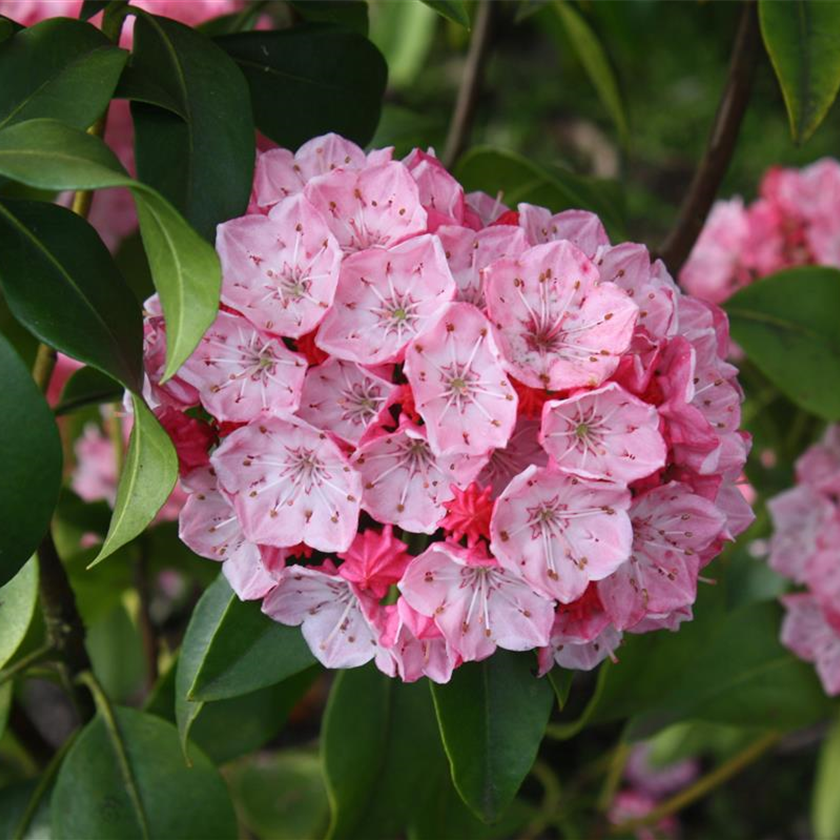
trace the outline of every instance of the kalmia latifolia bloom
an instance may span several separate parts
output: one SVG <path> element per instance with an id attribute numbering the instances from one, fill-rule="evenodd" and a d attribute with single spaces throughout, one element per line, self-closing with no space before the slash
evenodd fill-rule
<path id="1" fill-rule="evenodd" d="M 700 571 L 751 519 L 736 488 L 750 442 L 739 430 L 741 393 L 729 362 L 726 318 L 716 307 L 685 296 L 641 244 L 611 244 L 597 216 L 580 210 L 557 213 L 523 203 L 513 210 L 485 194 L 467 194 L 431 152 L 414 151 L 402 162 L 387 149 L 367 153 L 341 137 L 330 135 L 308 142 L 295 153 L 276 148 L 259 155 L 249 213 L 218 226 L 217 243 L 223 269 L 222 310 L 182 370 L 162 384 L 167 331 L 156 298 L 146 302 L 146 395 L 179 446 L 183 487 L 190 496 L 180 516 L 181 539 L 197 553 L 216 561 L 241 599 L 261 599 L 267 616 L 300 628 L 314 655 L 329 668 L 355 667 L 372 660 L 390 676 L 446 682 L 460 663 L 485 659 L 497 649 L 537 652 L 541 674 L 553 667 L 591 669 L 606 657 L 619 658 L 623 633 L 676 628 L 691 616 Z"/>
<path id="2" fill-rule="evenodd" d="M 680 274 L 680 282 L 693 295 L 715 303 L 723 302 L 739 289 L 760 278 L 786 268 L 811 264 L 840 267 L 840 162 L 826 157 L 802 169 L 774 167 L 767 171 L 760 185 L 758 198 L 748 206 L 738 197 L 715 204 L 691 254 Z"/>
<path id="3" fill-rule="evenodd" d="M 807 662 L 813 662 L 825 690 L 829 695 L 840 695 L 840 556 L 837 551 L 840 544 L 840 424 L 828 427 L 821 441 L 808 449 L 798 460 L 796 466 L 797 485 L 768 501 L 768 505 L 775 530 L 770 545 L 769 564 L 776 571 L 805 588 L 782 597 L 786 613 L 781 632 L 782 643 Z"/>

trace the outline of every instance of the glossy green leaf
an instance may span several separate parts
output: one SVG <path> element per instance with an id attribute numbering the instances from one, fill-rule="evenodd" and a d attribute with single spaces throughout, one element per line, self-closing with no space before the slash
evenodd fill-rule
<path id="1" fill-rule="evenodd" d="M 628 137 L 628 126 L 623 103 L 615 73 L 603 45 L 580 11 L 565 0 L 556 0 L 553 4 L 555 13 L 566 34 L 566 43 L 570 44 L 575 51 L 601 102 L 617 129 L 622 142 L 626 142 Z"/>
<path id="2" fill-rule="evenodd" d="M 468 29 L 471 27 L 471 22 L 465 3 L 461 0 L 423 0 L 424 3 L 443 17 L 455 23 Z"/>
<path id="3" fill-rule="evenodd" d="M 725 308 L 729 315 L 732 336 L 754 364 L 781 390 L 801 407 L 827 420 L 840 419 L 840 270 L 821 267 L 803 267 L 783 271 L 743 288 L 726 303 Z"/>
<path id="4" fill-rule="evenodd" d="M 114 98 L 121 98 L 156 106 L 169 111 L 185 120 L 187 118 L 178 99 L 167 89 L 159 85 L 157 81 L 131 64 L 124 69 L 114 94 Z"/>
<path id="5" fill-rule="evenodd" d="M 323 836 L 329 819 L 329 807 L 318 755 L 300 750 L 286 750 L 279 753 L 250 757 L 229 767 L 227 777 L 243 823 L 256 837 L 269 837 L 273 840 L 298 840 Z"/>
<path id="6" fill-rule="evenodd" d="M 146 670 L 145 658 L 142 639 L 139 628 L 129 613 L 124 602 L 120 601 L 96 621 L 89 621 L 86 625 L 86 646 L 97 678 L 112 701 L 118 703 L 129 703 L 142 692 Z"/>
<path id="7" fill-rule="evenodd" d="M 101 714 L 85 727 L 63 762 L 52 796 L 52 835 L 55 840 L 121 840 L 125 838 L 196 840 L 235 840 L 237 832 L 236 820 L 225 783 L 205 755 L 197 750 L 193 750 L 193 767 L 186 767 L 179 749 L 177 732 L 172 725 L 152 715 L 125 708 L 115 708 L 113 726 Z"/>
<path id="8" fill-rule="evenodd" d="M 290 4 L 301 16 L 306 22 L 330 24 L 355 32 L 364 37 L 368 36 L 368 3 L 364 0 L 291 0 Z"/>
<path id="9" fill-rule="evenodd" d="M 59 403 L 55 410 L 56 416 L 64 415 L 84 406 L 121 401 L 123 394 L 123 388 L 111 377 L 91 367 L 83 367 L 72 374 L 63 388 Z"/>
<path id="10" fill-rule="evenodd" d="M 22 28 L 10 19 L 0 15 L 0 44 L 8 39 Z"/>
<path id="11" fill-rule="evenodd" d="M 0 118 L 0 128 L 39 117 L 55 118 L 81 129 L 88 128 L 106 108 L 129 53 L 116 47 L 95 27 L 81 21 L 64 18 L 52 18 L 20 31 L 0 45 Z"/>
<path id="12" fill-rule="evenodd" d="M 84 0 L 79 15 L 80 19 L 87 20 L 99 13 L 105 10 L 111 0 Z"/>
<path id="13" fill-rule="evenodd" d="M 493 656 L 479 663 L 468 663 L 456 670 L 448 684 L 432 686 L 432 692 L 443 741 L 450 763 L 453 782 L 463 800 L 477 816 L 488 822 L 498 819 L 511 803 L 534 762 L 555 700 L 551 685 L 535 676 L 535 661 L 531 655 L 513 653 L 499 649 Z"/>
<path id="14" fill-rule="evenodd" d="M 812 828 L 814 836 L 824 840 L 838 840 L 840 836 L 840 717 L 838 717 L 821 746 L 818 759 L 812 799 Z"/>
<path id="15" fill-rule="evenodd" d="M 371 39 L 387 61 L 389 89 L 400 91 L 412 87 L 425 66 L 434 43 L 439 18 L 432 9 L 420 2 L 379 3 L 376 14 L 371 21 Z M 433 114 L 426 114 L 427 124 L 421 126 L 412 136 L 426 138 L 429 131 L 440 127 Z M 383 128 L 388 112 L 399 106 L 389 102 L 384 104 L 379 130 Z M 374 138 L 374 145 L 387 145 Z M 410 143 L 409 148 L 416 146 L 419 141 Z"/>
<path id="16" fill-rule="evenodd" d="M 143 242 L 153 278 L 161 299 L 167 326 L 167 357 L 165 378 L 171 377 L 189 356 L 216 315 L 221 283 L 221 269 L 214 249 L 199 236 L 164 198 L 152 188 L 130 178 L 107 146 L 96 138 L 52 120 L 32 120 L 0 131 L 0 174 L 37 188 L 55 190 L 94 189 L 125 186 L 132 190 L 138 214 Z"/>
<path id="17" fill-rule="evenodd" d="M 371 42 L 357 33 L 327 26 L 306 25 L 283 31 L 251 32 L 220 37 L 217 42 L 239 65 L 249 84 L 256 126 L 267 136 L 282 146 L 295 149 L 312 137 L 334 131 L 364 146 L 373 136 L 378 122 L 387 78 L 387 68 L 381 54 Z"/>
<path id="18" fill-rule="evenodd" d="M 181 23 L 141 12 L 135 22 L 132 67 L 176 101 L 185 119 L 163 110 L 140 103 L 132 106 L 135 131 L 135 148 L 139 179 L 156 189 L 176 207 L 203 237 L 213 243 L 217 224 L 245 213 L 251 191 L 255 150 L 253 121 L 247 85 L 238 67 L 212 40 Z"/>
<path id="19" fill-rule="evenodd" d="M 373 665 L 341 672 L 334 683 L 322 725 L 321 752 L 331 809 L 329 840 L 357 840 L 389 840 L 400 835 L 416 840 L 480 840 L 484 838 L 516 836 L 522 820 L 522 809 L 514 807 L 490 830 L 464 806 L 453 787 L 436 720 L 432 700 L 425 680 L 407 685 L 379 673 Z M 407 772 L 407 768 L 417 768 L 417 772 Z"/>
<path id="20" fill-rule="evenodd" d="M 128 388 L 141 391 L 143 379 L 142 347 L 143 333 L 141 307 L 116 267 L 110 253 L 93 227 L 84 219 L 66 208 L 42 202 L 8 201 L 0 204 L 0 248 L 3 254 L 0 279 L 7 302 L 15 317 L 43 342 L 108 374 Z"/>
<path id="21" fill-rule="evenodd" d="M 3 523 L 0 529 L 0 587 L 9 582 L 32 555 L 46 532 L 60 490 L 62 463 L 61 444 L 53 416 L 27 369 L 4 337 L 0 334 L 0 415 L 3 419 L 3 432 L 0 436 L 0 462 L 4 466 L 0 475 L 0 509 L 3 513 Z"/>
<path id="22" fill-rule="evenodd" d="M 833 2 L 821 2 L 817 0 L 789 0 L 785 2 L 759 0 L 758 8 L 762 35 L 782 90 L 794 139 L 801 143 L 809 138 L 824 119 L 840 88 L 840 42 L 837 37 L 840 26 L 840 6 Z"/>
<path id="23" fill-rule="evenodd" d="M 811 725 L 825 718 L 833 709 L 821 687 L 812 665 L 801 661 L 782 646 L 777 637 L 781 618 L 779 605 L 771 602 L 755 602 L 728 614 L 706 638 L 701 652 L 690 660 L 684 659 L 682 672 L 678 681 L 658 684 L 659 698 L 629 723 L 628 735 L 632 738 L 647 737 L 669 725 L 691 718 L 746 727 L 758 724 L 772 729 L 787 730 Z"/>
<path id="24" fill-rule="evenodd" d="M 32 557 L 10 581 L 0 588 L 0 669 L 14 656 L 25 637 L 33 616 L 38 596 L 38 568 L 37 559 Z"/>
<path id="25" fill-rule="evenodd" d="M 140 397 L 132 395 L 134 420 L 125 461 L 118 488 L 114 512 L 105 541 L 98 555 L 91 565 L 96 565 L 141 533 L 152 521 L 171 493 L 178 475 L 178 461 L 174 446 L 166 432 Z"/>
<path id="26" fill-rule="evenodd" d="M 258 602 L 242 602 L 231 591 L 223 613 L 219 616 L 209 643 L 203 652 L 198 669 L 188 693 L 191 699 L 204 700 L 216 700 L 243 694 L 277 683 L 315 664 L 315 660 L 299 629 L 279 624 L 262 613 Z"/>
<path id="27" fill-rule="evenodd" d="M 466 191 L 483 190 L 494 196 L 499 195 L 501 202 L 514 209 L 518 203 L 523 202 L 546 206 L 554 213 L 567 209 L 584 209 L 597 213 L 613 238 L 623 238 L 623 219 L 608 183 L 582 177 L 557 167 L 542 167 L 513 152 L 479 146 L 472 149 L 460 159 L 454 170 L 455 177 L 461 182 Z"/>

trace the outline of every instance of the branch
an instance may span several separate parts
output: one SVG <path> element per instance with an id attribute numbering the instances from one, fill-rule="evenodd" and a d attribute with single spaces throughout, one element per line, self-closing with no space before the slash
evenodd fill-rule
<path id="1" fill-rule="evenodd" d="M 781 737 L 779 733 L 771 732 L 756 740 L 742 751 L 696 782 L 663 802 L 644 816 L 626 821 L 611 827 L 609 834 L 614 835 L 625 835 L 634 833 L 639 829 L 656 825 L 664 818 L 677 812 L 701 798 L 722 784 L 759 758 L 779 741 Z"/>
<path id="2" fill-rule="evenodd" d="M 672 274 L 677 276 L 699 235 L 733 155 L 739 131 L 747 106 L 758 56 L 760 38 L 755 0 L 745 0 L 738 29 L 733 46 L 728 77 L 712 128 L 707 147 L 680 208 L 674 226 L 661 245 L 658 253 Z"/>
<path id="3" fill-rule="evenodd" d="M 472 36 L 459 91 L 442 158 L 443 165 L 450 169 L 468 144 L 483 76 L 483 72 L 491 35 L 494 0 L 480 0 L 475 18 Z"/>

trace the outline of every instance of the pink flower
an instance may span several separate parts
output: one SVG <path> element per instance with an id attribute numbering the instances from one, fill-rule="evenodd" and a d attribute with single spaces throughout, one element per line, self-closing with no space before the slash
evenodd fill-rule
<path id="1" fill-rule="evenodd" d="M 282 624 L 301 627 L 303 635 L 313 654 L 327 668 L 351 668 L 361 666 L 373 659 L 377 650 L 377 633 L 364 614 L 363 603 L 364 597 L 354 584 L 334 574 L 330 568 L 321 569 L 293 565 L 288 567 L 275 588 L 268 594 L 263 603 L 263 612 Z"/>
<path id="2" fill-rule="evenodd" d="M 570 242 L 590 259 L 594 258 L 599 249 L 609 246 L 609 240 L 603 225 L 597 215 L 587 211 L 577 210 L 569 210 L 553 215 L 545 208 L 523 203 L 518 206 L 520 226 L 524 229 L 531 245 L 536 245 L 563 240 Z"/>
<path id="3" fill-rule="evenodd" d="M 405 373 L 414 393 L 416 409 L 425 421 L 429 443 L 434 452 L 484 455 L 489 449 L 506 446 L 516 422 L 517 396 L 499 360 L 499 355 L 486 318 L 471 304 L 457 303 L 449 305 L 436 325 L 425 330 L 421 337 L 414 340 L 406 352 Z"/>
<path id="4" fill-rule="evenodd" d="M 591 478 L 600 478 L 629 483 L 649 475 L 665 465 L 667 447 L 659 431 L 659 418 L 655 408 L 630 395 L 615 383 L 610 383 L 596 390 L 580 393 L 570 399 L 547 402 L 544 407 L 540 441 L 559 470 Z"/>
<path id="5" fill-rule="evenodd" d="M 343 441 L 354 446 L 358 445 L 364 433 L 382 414 L 399 387 L 353 362 L 331 358 L 326 362 L 308 370 L 303 385 L 298 416 L 314 426 L 330 432 Z"/>
<path id="6" fill-rule="evenodd" d="M 433 453 L 423 429 L 406 420 L 397 431 L 376 436 L 360 446 L 353 459 L 353 466 L 361 475 L 364 488 L 362 502 L 364 509 L 380 522 L 394 524 L 412 532 L 432 534 L 445 514 L 444 503 L 454 497 L 450 485 L 465 486 L 474 479 L 485 463 L 485 459 L 461 455 L 438 456 Z"/>
<path id="7" fill-rule="evenodd" d="M 112 508 L 115 504 L 118 480 L 113 443 L 109 437 L 105 436 L 94 423 L 85 424 L 82 436 L 77 439 L 74 445 L 74 452 L 76 460 L 76 467 L 71 478 L 71 488 L 82 499 L 89 502 L 105 500 Z"/>
<path id="8" fill-rule="evenodd" d="M 302 145 L 294 155 L 286 149 L 276 148 L 259 154 L 256 162 L 252 203 L 259 211 L 266 212 L 283 199 L 299 194 L 309 182 L 338 169 L 360 170 L 368 164 L 365 154 L 355 143 L 331 133 L 313 139 Z"/>
<path id="9" fill-rule="evenodd" d="M 388 248 L 410 237 L 425 232 L 427 224 L 427 216 L 420 203 L 418 187 L 407 168 L 398 162 L 390 162 L 356 171 L 345 169 L 338 169 L 309 183 L 303 193 L 323 215 L 342 248 L 348 253 L 373 248 Z"/>
<path id="10" fill-rule="evenodd" d="M 218 474 L 220 486 L 233 497 L 233 505 L 246 536 L 253 542 L 280 547 L 289 547 L 301 542 L 322 551 L 344 551 L 350 548 L 357 530 L 362 487 L 360 475 L 350 467 L 344 455 L 326 434 L 297 419 L 269 418 L 255 421 L 229 435 L 210 459 Z"/>
<path id="11" fill-rule="evenodd" d="M 796 478 L 799 483 L 810 485 L 822 493 L 840 495 L 840 423 L 828 426 L 820 442 L 810 447 L 796 462 Z"/>
<path id="12" fill-rule="evenodd" d="M 408 545 L 393 536 L 393 529 L 391 525 L 385 525 L 381 533 L 369 528 L 358 534 L 349 550 L 338 555 L 339 559 L 344 561 L 338 569 L 338 575 L 353 583 L 361 590 L 368 591 L 377 599 L 384 598 L 390 587 L 398 583 L 411 559 L 411 555 L 407 553 Z"/>
<path id="13" fill-rule="evenodd" d="M 481 226 L 488 226 L 496 223 L 501 215 L 508 212 L 509 208 L 501 201 L 502 196 L 501 192 L 495 196 L 491 196 L 481 191 L 474 191 L 476 192 L 467 193 L 465 197 L 468 210 L 476 214 Z"/>
<path id="14" fill-rule="evenodd" d="M 538 652 L 539 673 L 542 677 L 556 663 L 560 668 L 589 671 L 595 668 L 608 658 L 615 660 L 614 653 L 621 643 L 623 635 L 611 625 L 607 625 L 594 639 L 586 641 L 568 637 L 561 633 L 556 634 L 552 632 L 549 645 Z"/>
<path id="15" fill-rule="evenodd" d="M 216 246 L 222 263 L 223 274 L 222 301 L 240 312 L 256 326 L 264 331 L 297 338 L 315 329 L 322 320 L 334 298 L 341 260 L 341 251 L 320 213 L 299 194 L 276 205 L 267 216 L 250 215 L 231 220 L 218 226 Z"/>
<path id="16" fill-rule="evenodd" d="M 457 300 L 473 304 L 482 310 L 486 306 L 482 271 L 490 264 L 499 258 L 518 256 L 529 247 L 523 231 L 517 227 L 505 225 L 495 226 L 476 231 L 464 227 L 447 225 L 441 227 L 436 231 L 444 248 L 450 269 L 457 286 Z"/>
<path id="17" fill-rule="evenodd" d="M 622 485 L 570 476 L 550 468 L 541 469 L 531 466 L 513 480 L 497 500 L 491 524 L 493 554 L 505 568 L 522 576 L 535 590 L 566 604 L 580 597 L 591 580 L 601 580 L 616 570 L 631 554 L 632 528 L 627 513 L 630 502 L 630 493 Z"/>
<path id="18" fill-rule="evenodd" d="M 461 224 L 464 218 L 465 202 L 463 189 L 453 176 L 446 170 L 430 149 L 428 154 L 416 148 L 402 162 L 408 168 L 418 187 L 420 203 L 427 212 L 429 232 L 434 232 L 442 225 Z"/>
<path id="19" fill-rule="evenodd" d="M 509 371 L 527 385 L 558 390 L 576 387 L 595 387 L 616 369 L 620 356 L 629 346 L 638 309 L 624 291 L 610 283 L 597 284 L 598 272 L 582 252 L 566 241 L 534 246 L 517 259 L 503 258 L 491 264 L 485 271 L 488 309 L 495 336 Z"/>
<path id="20" fill-rule="evenodd" d="M 697 576 L 704 559 L 703 554 L 719 535 L 725 520 L 714 504 L 694 494 L 684 485 L 675 482 L 657 488 L 634 500 L 629 513 L 633 528 L 633 546 L 630 558 L 613 573 L 599 582 L 599 593 L 610 618 L 617 628 L 626 630 L 648 615 L 664 615 L 693 603 L 696 597 Z"/>
<path id="21" fill-rule="evenodd" d="M 782 597 L 782 601 L 787 611 L 781 630 L 781 642 L 803 660 L 816 664 L 817 672 L 825 690 L 830 695 L 840 695 L 840 628 L 831 626 L 813 595 L 807 593 L 798 593 Z"/>
<path id="22" fill-rule="evenodd" d="M 834 515 L 834 508 L 828 500 L 816 492 L 807 483 L 785 491 L 769 500 L 767 505 L 774 527 L 770 547 L 769 564 L 774 570 L 798 583 L 804 583 L 806 566 L 817 551 L 817 536 Z"/>
<path id="23" fill-rule="evenodd" d="M 490 522 L 493 510 L 492 487 L 482 487 L 473 482 L 463 491 L 454 484 L 450 488 L 454 495 L 452 499 L 443 503 L 447 511 L 447 516 L 438 523 L 456 542 L 466 536 L 468 546 L 473 547 L 482 539 L 490 541 Z"/>
<path id="24" fill-rule="evenodd" d="M 445 543 L 435 543 L 410 563 L 399 586 L 401 593 L 410 606 L 423 615 L 433 618 L 450 647 L 465 661 L 480 660 L 490 656 L 498 646 L 510 650 L 526 650 L 546 644 L 553 619 L 553 606 L 551 601 L 534 592 L 525 582 L 501 567 L 491 558 L 486 558 L 473 550 L 463 550 Z"/>
<path id="25" fill-rule="evenodd" d="M 642 742 L 635 745 L 632 749 L 623 773 L 627 779 L 636 789 L 655 797 L 665 796 L 685 787 L 698 777 L 700 769 L 699 762 L 695 759 L 686 759 L 661 765 L 654 762 L 650 744 Z"/>
<path id="26" fill-rule="evenodd" d="M 421 332 L 436 323 L 454 295 L 455 286 L 439 241 L 436 237 L 426 235 L 414 238 L 388 250 L 372 249 L 349 256 L 343 262 L 335 302 L 323 320 L 317 336 L 317 343 L 320 348 L 336 357 L 364 364 L 376 364 L 399 360 L 406 345 Z"/>
<path id="27" fill-rule="evenodd" d="M 298 407 L 306 368 L 305 360 L 287 349 L 281 340 L 260 331 L 244 318 L 222 311 L 205 334 L 196 350 L 179 371 L 179 377 L 197 390 L 202 404 L 212 415 L 221 420 L 245 422 L 264 414 L 292 412 Z"/>
<path id="28" fill-rule="evenodd" d="M 192 476 L 193 491 L 188 497 L 179 517 L 179 538 L 197 555 L 223 563 L 222 570 L 237 595 L 244 600 L 260 599 L 275 586 L 283 568 L 283 555 L 266 554 L 267 564 L 259 546 L 247 540 L 231 504 L 219 490 L 208 469 Z"/>

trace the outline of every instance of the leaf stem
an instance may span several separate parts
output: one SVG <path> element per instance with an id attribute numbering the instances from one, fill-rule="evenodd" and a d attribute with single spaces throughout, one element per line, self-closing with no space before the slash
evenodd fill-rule
<path id="1" fill-rule="evenodd" d="M 626 821 L 611 827 L 609 831 L 610 835 L 622 835 L 631 834 L 642 828 L 653 826 L 664 818 L 677 812 L 700 799 L 747 767 L 779 742 L 781 733 L 771 732 L 763 735 L 740 752 L 688 787 L 663 802 L 644 816 Z"/>
<path id="2" fill-rule="evenodd" d="M 0 687 L 4 684 L 29 668 L 45 659 L 54 650 L 51 643 L 47 642 L 18 661 L 4 670 L 0 671 Z"/>
<path id="3" fill-rule="evenodd" d="M 744 0 L 741 17 L 732 50 L 728 77 L 712 127 L 707 146 L 678 212 L 675 224 L 659 248 L 659 254 L 672 274 L 677 275 L 696 242 L 733 155 L 739 131 L 749 100 L 754 72 L 759 52 L 760 34 L 755 0 Z"/>
<path id="4" fill-rule="evenodd" d="M 450 169 L 467 145 L 474 119 L 477 102 L 480 93 L 486 60 L 489 50 L 495 4 L 494 0 L 479 0 L 470 44 L 442 159 L 443 165 Z"/>

